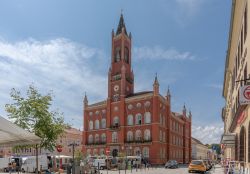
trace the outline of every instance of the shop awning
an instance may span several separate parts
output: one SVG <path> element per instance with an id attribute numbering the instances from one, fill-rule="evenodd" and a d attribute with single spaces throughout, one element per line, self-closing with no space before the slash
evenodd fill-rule
<path id="1" fill-rule="evenodd" d="M 40 144 L 41 140 L 39 137 L 19 127 L 11 122 L 0 116 L 0 146 L 10 146 L 19 145 L 36 144 Z"/>
<path id="2" fill-rule="evenodd" d="M 226 133 L 228 134 L 224 134 L 222 135 L 221 144 L 225 145 L 227 147 L 234 147 L 235 145 L 235 140 L 236 134 L 232 133 Z"/>

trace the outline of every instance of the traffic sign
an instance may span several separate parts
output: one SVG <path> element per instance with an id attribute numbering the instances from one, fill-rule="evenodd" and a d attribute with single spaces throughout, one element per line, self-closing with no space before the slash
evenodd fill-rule
<path id="1" fill-rule="evenodd" d="M 62 152 L 62 145 L 57 145 L 56 148 L 58 152 Z"/>

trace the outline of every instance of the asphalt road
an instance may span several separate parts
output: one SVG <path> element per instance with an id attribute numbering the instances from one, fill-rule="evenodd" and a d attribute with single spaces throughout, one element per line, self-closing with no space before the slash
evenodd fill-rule
<path id="1" fill-rule="evenodd" d="M 136 171 L 135 169 L 132 170 L 132 174 L 184 174 L 188 174 L 188 170 L 187 166 L 182 166 L 176 169 L 173 169 L 157 168 L 144 169 L 140 169 Z M 207 171 L 206 174 L 223 174 L 223 169 L 218 165 L 216 165 L 214 170 Z M 108 171 L 108 173 L 107 172 L 106 170 L 104 170 L 100 171 L 100 174 L 124 174 L 125 174 L 125 171 L 123 170 L 119 172 L 120 171 Z M 131 174 L 131 171 L 128 171 L 127 169 L 126 174 L 130 174 Z"/>

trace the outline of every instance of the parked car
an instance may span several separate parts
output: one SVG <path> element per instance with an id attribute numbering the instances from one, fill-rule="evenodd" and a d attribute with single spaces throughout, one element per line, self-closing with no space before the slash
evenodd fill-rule
<path id="1" fill-rule="evenodd" d="M 194 172 L 198 172 L 205 173 L 207 169 L 206 165 L 203 160 L 192 160 L 190 164 L 189 163 L 188 172 L 190 173 Z"/>
<path id="2" fill-rule="evenodd" d="M 178 162 L 175 160 L 168 160 L 170 161 L 166 162 L 165 167 L 166 168 L 178 168 Z"/>

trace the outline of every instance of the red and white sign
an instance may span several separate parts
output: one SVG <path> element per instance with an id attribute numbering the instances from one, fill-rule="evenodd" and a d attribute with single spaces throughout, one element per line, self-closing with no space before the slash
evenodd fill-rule
<path id="1" fill-rule="evenodd" d="M 56 148 L 58 152 L 62 152 L 62 145 L 57 145 Z"/>
<path id="2" fill-rule="evenodd" d="M 239 99 L 240 105 L 243 105 L 250 104 L 250 85 L 245 85 L 247 86 L 242 86 L 240 89 L 240 95 Z"/>
<path id="3" fill-rule="evenodd" d="M 106 154 L 107 156 L 110 152 L 110 151 L 107 147 L 106 149 Z"/>

